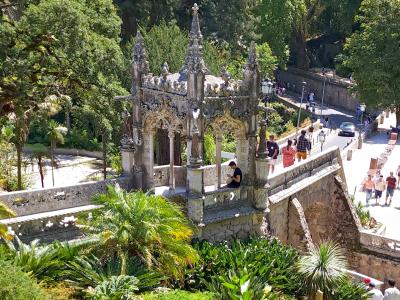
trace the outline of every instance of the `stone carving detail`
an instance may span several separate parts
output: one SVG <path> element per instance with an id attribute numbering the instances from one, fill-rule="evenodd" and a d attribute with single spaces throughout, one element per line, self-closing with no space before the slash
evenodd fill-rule
<path id="1" fill-rule="evenodd" d="M 121 148 L 127 150 L 133 150 L 135 144 L 133 138 L 133 133 L 132 118 L 128 111 L 124 111 L 122 114 L 123 122 L 123 132 L 121 142 Z"/>
<path id="2" fill-rule="evenodd" d="M 147 59 L 147 55 L 144 44 L 144 40 L 140 32 L 141 31 L 138 31 L 136 37 L 136 42 L 133 49 L 132 56 L 132 63 L 136 63 L 141 71 L 144 73 L 148 72 L 149 68 L 149 65 Z"/>
<path id="3" fill-rule="evenodd" d="M 247 129 L 247 124 L 244 122 L 240 120 L 234 118 L 228 113 L 224 113 L 223 115 L 215 119 L 211 124 L 212 127 L 216 135 L 221 134 L 225 132 L 232 132 L 237 138 L 241 139 L 246 137 Z"/>

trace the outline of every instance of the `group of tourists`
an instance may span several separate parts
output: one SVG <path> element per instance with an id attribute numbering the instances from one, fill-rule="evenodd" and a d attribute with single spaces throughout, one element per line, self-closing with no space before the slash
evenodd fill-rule
<path id="1" fill-rule="evenodd" d="M 363 282 L 366 286 L 367 290 L 368 290 L 370 295 L 369 298 L 371 300 L 400 300 L 400 292 L 398 288 L 396 286 L 396 282 L 393 280 L 388 280 L 388 287 L 383 294 L 381 290 L 376 287 L 375 283 L 370 280 L 369 278 L 365 278 Z"/>
<path id="2" fill-rule="evenodd" d="M 363 187 L 366 194 L 366 202 L 368 206 L 370 201 L 374 197 L 376 201 L 376 205 L 380 204 L 380 200 L 384 192 L 386 191 L 385 200 L 385 204 L 390 206 L 392 201 L 395 189 L 400 187 L 400 165 L 399 165 L 396 172 L 397 178 L 394 174 L 394 172 L 390 172 L 390 175 L 385 178 L 378 169 L 374 176 L 368 174 L 367 179 L 363 182 Z"/>

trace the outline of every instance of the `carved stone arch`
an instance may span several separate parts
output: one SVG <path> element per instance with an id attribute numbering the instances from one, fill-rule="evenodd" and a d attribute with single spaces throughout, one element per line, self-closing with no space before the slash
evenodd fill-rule
<path id="1" fill-rule="evenodd" d="M 234 134 L 236 138 L 242 138 L 242 139 L 246 138 L 247 132 L 247 123 L 238 119 L 234 118 L 228 113 L 224 113 L 223 115 L 216 118 L 210 123 L 211 127 L 212 127 L 215 134 L 221 134 L 225 132 L 230 132 Z"/>
<path id="2" fill-rule="evenodd" d="M 144 132 L 154 132 L 158 128 L 165 129 L 184 135 L 186 134 L 186 122 L 178 117 L 171 108 L 163 105 L 160 109 L 147 113 L 143 120 L 143 124 Z"/>

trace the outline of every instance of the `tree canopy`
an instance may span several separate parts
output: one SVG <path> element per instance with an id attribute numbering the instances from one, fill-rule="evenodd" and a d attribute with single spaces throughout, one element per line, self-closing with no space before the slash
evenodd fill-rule
<path id="1" fill-rule="evenodd" d="M 366 102 L 368 106 L 383 108 L 391 107 L 395 106 L 400 114 L 400 68 L 399 64 L 400 58 L 400 0 L 364 0 L 357 19 L 360 24 L 360 30 L 354 33 L 347 41 L 345 50 L 349 53 L 345 65 L 353 70 L 353 77 L 357 83 L 356 89 L 359 94 L 361 99 Z"/>

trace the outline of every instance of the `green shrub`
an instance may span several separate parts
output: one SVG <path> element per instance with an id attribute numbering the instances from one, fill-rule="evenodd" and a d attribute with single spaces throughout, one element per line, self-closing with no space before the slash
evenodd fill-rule
<path id="1" fill-rule="evenodd" d="M 8 262 L 0 261 L 0 299 L 5 300 L 42 300 L 46 299 L 45 294 L 33 278 L 26 273 L 22 271 L 20 267 L 12 265 Z"/>
<path id="2" fill-rule="evenodd" d="M 198 251 L 203 261 L 194 268 L 187 270 L 185 281 L 185 288 L 193 290 L 201 290 L 208 289 L 217 295 L 226 295 L 233 292 L 238 291 L 237 286 L 247 282 L 249 294 L 258 295 L 263 294 L 263 291 L 267 284 L 272 287 L 273 291 L 291 295 L 302 295 L 302 290 L 299 278 L 295 271 L 295 263 L 297 260 L 297 253 L 294 249 L 284 246 L 275 239 L 270 240 L 262 238 L 252 238 L 247 241 L 233 241 L 231 244 L 225 243 L 212 244 L 204 241 L 194 245 Z"/>
<path id="3" fill-rule="evenodd" d="M 129 300 L 134 294 L 138 289 L 137 285 L 138 279 L 133 276 L 120 275 L 118 276 L 112 276 L 108 279 L 102 282 L 93 289 L 89 289 L 87 298 L 91 300 Z"/>
<path id="4" fill-rule="evenodd" d="M 154 293 L 144 294 L 142 298 L 144 300 L 212 300 L 216 298 L 211 293 L 207 292 L 200 292 L 192 293 L 187 291 L 177 290 L 172 290 L 174 291 L 169 291 L 162 293 Z"/>

